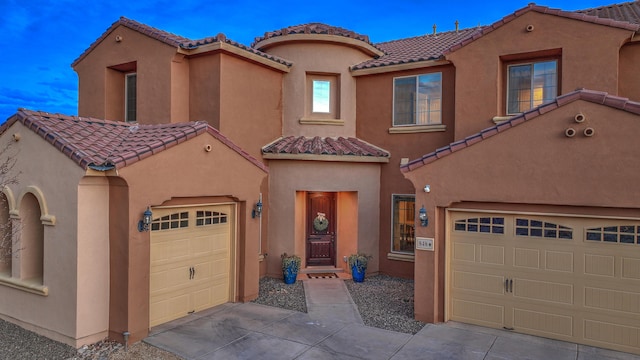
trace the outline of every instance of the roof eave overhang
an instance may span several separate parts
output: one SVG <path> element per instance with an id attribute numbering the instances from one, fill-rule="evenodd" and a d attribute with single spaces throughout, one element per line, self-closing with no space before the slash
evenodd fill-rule
<path id="1" fill-rule="evenodd" d="M 361 40 L 338 35 L 320 34 L 287 34 L 289 35 L 278 36 L 259 41 L 253 47 L 263 51 L 276 45 L 295 42 L 314 42 L 337 43 L 358 49 L 368 55 L 374 57 L 379 57 L 386 54 L 374 46 L 366 42 Z"/>
<path id="2" fill-rule="evenodd" d="M 389 65 L 380 66 L 376 67 L 352 70 L 351 75 L 355 77 L 360 76 L 393 72 L 423 68 L 447 65 L 451 64 L 451 62 L 447 60 L 441 59 L 434 59 L 432 60 L 420 61 L 408 63 Z"/>
<path id="3" fill-rule="evenodd" d="M 389 157 L 364 156 L 342 155 L 329 155 L 307 154 L 281 154 L 265 153 L 262 158 L 273 160 L 288 160 L 311 161 L 338 162 L 367 163 L 389 163 Z"/>
<path id="4" fill-rule="evenodd" d="M 209 52 L 222 51 L 256 62 L 279 71 L 287 73 L 290 72 L 290 67 L 284 64 L 282 64 L 259 55 L 249 52 L 235 46 L 219 41 L 208 44 L 199 46 L 196 48 L 190 49 L 178 48 L 178 53 L 188 56 L 199 55 L 204 54 Z"/>

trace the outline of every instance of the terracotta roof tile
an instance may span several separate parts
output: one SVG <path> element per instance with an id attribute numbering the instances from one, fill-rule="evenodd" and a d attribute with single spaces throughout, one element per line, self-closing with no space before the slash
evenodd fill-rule
<path id="1" fill-rule="evenodd" d="M 222 42 L 233 46 L 248 52 L 291 67 L 292 63 L 273 55 L 265 53 L 253 48 L 244 45 L 227 38 L 224 34 L 220 33 L 214 37 L 209 37 L 198 40 L 194 40 L 167 32 L 138 22 L 121 16 L 120 19 L 115 22 L 74 61 L 71 66 L 73 67 L 85 57 L 101 42 L 112 32 L 119 26 L 124 26 L 141 33 L 166 44 L 177 48 L 190 49 L 194 49 L 207 44 L 218 42 Z"/>
<path id="2" fill-rule="evenodd" d="M 604 92 L 582 89 L 560 96 L 554 101 L 548 104 L 543 105 L 526 113 L 511 118 L 501 123 L 483 130 L 464 139 L 438 149 L 419 158 L 411 161 L 400 167 L 403 173 L 411 171 L 432 162 L 434 158 L 441 158 L 483 141 L 490 136 L 496 135 L 525 122 L 533 119 L 546 112 L 551 111 L 574 101 L 581 100 L 603 105 L 638 115 L 640 115 L 640 102 L 632 101 L 628 99 L 610 95 Z M 548 111 L 539 111 L 546 107 Z M 462 140 L 467 146 L 461 146 Z"/>
<path id="3" fill-rule="evenodd" d="M 261 37 L 256 37 L 254 41 L 251 45 L 253 47 L 260 42 L 272 38 L 294 34 L 321 34 L 342 36 L 362 41 L 368 44 L 373 45 L 370 41 L 368 36 L 360 34 L 350 30 L 321 23 L 308 23 L 288 27 L 278 30 L 267 32 Z"/>
<path id="4" fill-rule="evenodd" d="M 266 145 L 262 150 L 263 154 L 306 154 L 336 156 L 352 156 L 367 157 L 390 158 L 389 152 L 356 138 L 348 137 L 350 138 L 340 137 L 335 138 L 327 137 L 319 137 L 289 136 L 280 138 L 270 144 Z"/>
<path id="5" fill-rule="evenodd" d="M 376 44 L 377 47 L 385 53 L 385 55 L 353 66 L 352 69 L 355 70 L 417 62 L 437 59 L 442 56 L 443 51 L 478 33 L 483 28 L 473 28 L 464 30 L 444 32 L 436 34 L 426 35 Z"/>
<path id="6" fill-rule="evenodd" d="M 602 19 L 609 19 L 613 21 L 618 21 L 631 23 L 640 25 L 640 2 L 636 1 L 628 2 L 616 4 L 594 8 L 576 11 L 579 13 L 591 16 L 595 16 Z"/>
<path id="7" fill-rule="evenodd" d="M 84 117 L 68 116 L 24 109 L 19 109 L 0 129 L 0 134 L 4 133 L 15 121 L 20 121 L 23 125 L 36 133 L 84 169 L 106 170 L 123 168 L 199 135 L 208 132 L 264 171 L 268 171 L 265 165 L 249 155 L 210 126 L 204 122 L 193 122 L 170 124 L 148 125 L 142 125 Z"/>

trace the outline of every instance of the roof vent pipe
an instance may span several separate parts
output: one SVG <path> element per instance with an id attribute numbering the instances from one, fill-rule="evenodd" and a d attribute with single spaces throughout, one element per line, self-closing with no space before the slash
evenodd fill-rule
<path id="1" fill-rule="evenodd" d="M 436 33 L 437 26 L 435 23 L 433 26 L 433 35 L 437 34 Z"/>
<path id="2" fill-rule="evenodd" d="M 459 29 L 459 22 L 457 19 L 455 22 L 455 28 L 456 34 L 458 33 Z"/>

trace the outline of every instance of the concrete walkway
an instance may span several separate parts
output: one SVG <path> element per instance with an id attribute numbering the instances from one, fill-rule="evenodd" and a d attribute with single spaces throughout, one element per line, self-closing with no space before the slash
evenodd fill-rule
<path id="1" fill-rule="evenodd" d="M 481 359 L 490 360 L 507 359 L 554 360 L 558 359 L 575 360 L 640 360 L 640 356 L 498 330 L 452 322 L 444 324 L 428 324 L 415 335 L 400 333 L 365 326 L 342 279 L 315 279 L 304 281 L 308 313 L 302 313 L 251 303 L 227 303 L 154 328 L 152 334 L 143 341 L 189 360 L 220 359 L 346 359 L 390 359 L 394 360 L 411 359 Z"/>

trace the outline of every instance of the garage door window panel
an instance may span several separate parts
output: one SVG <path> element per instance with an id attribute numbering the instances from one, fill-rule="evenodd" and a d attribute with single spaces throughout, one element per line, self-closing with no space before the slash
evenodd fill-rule
<path id="1" fill-rule="evenodd" d="M 197 211 L 196 216 L 196 226 L 203 226 L 221 224 L 226 224 L 228 220 L 228 217 L 226 213 L 217 212 L 213 211 Z"/>
<path id="2" fill-rule="evenodd" d="M 517 218 L 516 221 L 515 231 L 517 236 L 537 237 L 551 239 L 573 239 L 573 230 L 569 227 L 553 223 L 531 219 Z"/>
<path id="3" fill-rule="evenodd" d="M 625 225 L 623 226 L 614 226 L 590 228 L 586 230 L 586 240 L 593 241 L 597 241 L 611 243 L 636 244 L 640 244 L 640 226 Z"/>
<path id="4" fill-rule="evenodd" d="M 504 217 L 482 217 L 480 218 L 475 218 L 463 219 L 455 221 L 454 228 L 455 231 L 470 232 L 480 233 L 495 234 L 504 234 Z"/>
<path id="5" fill-rule="evenodd" d="M 167 215 L 153 220 L 151 226 L 151 231 L 158 231 L 185 228 L 189 226 L 189 212 L 180 212 Z"/>

